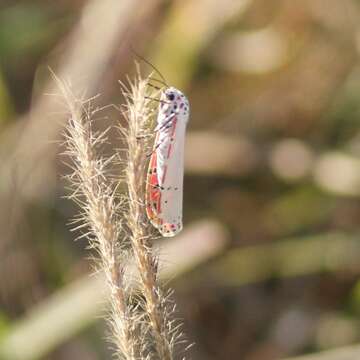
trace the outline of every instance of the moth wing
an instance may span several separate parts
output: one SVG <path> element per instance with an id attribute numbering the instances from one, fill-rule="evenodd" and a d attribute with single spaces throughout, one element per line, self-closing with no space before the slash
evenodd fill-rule
<path id="1" fill-rule="evenodd" d="M 157 165 L 162 176 L 159 182 L 161 186 L 160 209 L 158 216 L 160 220 L 160 224 L 158 228 L 161 234 L 165 237 L 172 237 L 182 230 L 183 187 L 184 167 L 184 143 L 185 139 L 186 121 L 175 120 L 170 130 L 166 139 L 166 146 L 159 147 L 158 161 Z"/>

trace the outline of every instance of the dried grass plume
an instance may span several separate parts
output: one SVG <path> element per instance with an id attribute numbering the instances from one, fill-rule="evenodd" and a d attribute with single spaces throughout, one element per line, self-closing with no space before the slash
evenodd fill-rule
<path id="1" fill-rule="evenodd" d="M 153 138 L 151 129 L 153 108 L 152 102 L 148 97 L 148 79 L 144 79 L 139 75 L 127 86 L 122 86 L 125 102 L 122 108 L 122 116 L 126 121 L 126 127 L 119 122 L 120 133 L 124 141 L 125 147 L 109 158 L 99 155 L 101 146 L 107 139 L 108 130 L 98 134 L 93 128 L 93 119 L 96 111 L 91 108 L 91 101 L 76 97 L 69 85 L 54 76 L 65 101 L 69 114 L 65 137 L 66 147 L 65 156 L 70 157 L 72 173 L 68 177 L 72 191 L 70 197 L 80 206 L 81 214 L 74 220 L 75 230 L 82 230 L 89 241 L 90 247 L 96 249 L 99 255 L 98 269 L 105 273 L 109 289 L 111 309 L 109 316 L 111 339 L 116 348 L 115 355 L 120 359 L 133 360 L 152 359 L 171 360 L 176 358 L 175 351 L 178 345 L 182 345 L 182 335 L 179 322 L 174 317 L 175 306 L 171 298 L 171 291 L 163 289 L 159 282 L 158 256 L 153 248 L 155 237 L 145 214 L 144 193 L 146 179 L 147 155 L 151 148 Z M 112 181 L 106 170 L 117 164 L 119 158 L 124 167 L 124 176 L 122 180 L 128 190 L 120 197 L 117 193 L 118 181 Z M 134 258 L 134 267 L 129 265 L 129 256 Z M 134 282 L 137 292 L 130 288 L 130 284 L 134 287 Z M 134 268 L 137 276 L 133 277 Z"/>

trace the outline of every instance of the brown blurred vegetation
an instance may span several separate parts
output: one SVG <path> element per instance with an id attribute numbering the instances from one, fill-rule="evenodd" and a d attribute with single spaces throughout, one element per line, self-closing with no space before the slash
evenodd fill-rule
<path id="1" fill-rule="evenodd" d="M 61 157 L 61 133 L 66 114 L 49 71 L 49 67 L 88 97 L 100 94 L 93 102 L 104 109 L 98 122 L 101 129 L 111 125 L 120 113 L 109 105 L 122 103 L 118 81 L 135 72 L 133 48 L 156 64 L 169 83 L 187 92 L 192 108 L 186 148 L 186 169 L 184 203 L 185 228 L 189 228 L 183 238 L 189 252 L 199 247 L 199 255 L 193 263 L 186 263 L 187 251 L 183 248 L 170 263 L 178 263 L 170 275 L 188 336 L 194 343 L 192 359 L 224 359 L 271 360 L 334 349 L 359 343 L 360 285 L 358 281 L 360 246 L 360 65 L 360 2 L 356 0 L 212 0 L 182 1 L 139 0 L 37 1 L 5 0 L 0 5 L 0 320 L 0 354 L 7 359 L 33 359 L 31 351 L 45 359 L 104 359 L 110 357 L 104 337 L 104 323 L 98 318 L 101 280 L 88 280 L 91 264 L 84 240 L 73 241 L 78 234 L 70 232 L 69 222 L 77 210 L 64 196 L 67 192 L 62 176 L 68 171 Z M 41 349 L 28 350 L 34 328 L 47 334 Z M 326 352 L 320 359 L 346 359 L 339 353 Z M 18 333 L 24 323 L 28 326 L 26 345 Z M 351 360 L 360 358 L 360 349 L 349 347 Z M 120 144 L 115 133 L 107 152 Z M 66 324 L 63 310 L 71 315 L 73 321 Z M 205 230 L 197 223 L 204 220 L 211 224 Z M 141 62 L 142 72 L 149 73 L 151 69 Z M 41 316 L 46 326 L 34 325 Z"/>

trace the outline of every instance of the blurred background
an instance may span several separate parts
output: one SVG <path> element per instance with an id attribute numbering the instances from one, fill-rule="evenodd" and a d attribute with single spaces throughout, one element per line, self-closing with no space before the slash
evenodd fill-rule
<path id="1" fill-rule="evenodd" d="M 110 104 L 121 104 L 120 80 L 135 73 L 133 48 L 154 64 L 171 84 L 183 90 L 189 96 L 191 111 L 186 148 L 186 168 L 184 202 L 185 229 L 183 234 L 162 246 L 183 247 L 172 260 L 167 280 L 175 289 L 179 317 L 184 318 L 186 335 L 195 344 L 190 351 L 192 359 L 225 359 L 266 360 L 291 358 L 315 352 L 314 359 L 360 359 L 360 321 L 360 222 L 360 2 L 356 0 L 184 0 L 178 1 L 142 0 L 33 0 L 2 0 L 0 7 L 0 358 L 5 360 L 68 359 L 108 359 L 112 355 L 105 340 L 106 326 L 101 317 L 103 310 L 102 280 L 90 275 L 92 267 L 84 238 L 76 241 L 69 222 L 79 209 L 63 196 L 68 193 L 62 176 L 69 171 L 60 155 L 63 126 L 66 120 L 66 111 L 50 74 L 49 67 L 81 93 L 89 97 L 101 94 L 94 99 L 95 106 L 105 107 L 98 122 L 101 128 L 114 124 L 120 115 Z M 139 62 L 144 75 L 152 71 L 146 63 Z M 116 133 L 111 145 L 118 147 Z"/>

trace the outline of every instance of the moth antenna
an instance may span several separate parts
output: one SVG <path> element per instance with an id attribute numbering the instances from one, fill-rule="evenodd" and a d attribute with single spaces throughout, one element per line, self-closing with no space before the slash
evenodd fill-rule
<path id="1" fill-rule="evenodd" d="M 161 90 L 161 88 L 150 83 L 147 84 L 147 85 L 158 90 Z"/>
<path id="2" fill-rule="evenodd" d="M 166 87 L 170 87 L 169 86 L 167 83 L 165 78 L 162 74 L 154 65 L 139 54 L 131 47 L 131 51 L 140 59 L 150 66 L 156 73 L 158 73 L 166 86 Z"/>
<path id="3" fill-rule="evenodd" d="M 171 104 L 169 102 L 162 100 L 147 96 L 144 97 L 147 99 L 153 100 L 161 103 Z"/>
<path id="4" fill-rule="evenodd" d="M 150 77 L 148 78 L 152 81 L 158 82 L 163 85 L 168 87 L 166 83 L 164 81 L 154 78 Z"/>

